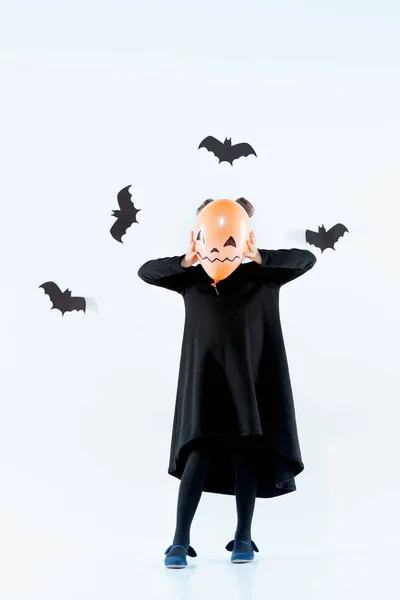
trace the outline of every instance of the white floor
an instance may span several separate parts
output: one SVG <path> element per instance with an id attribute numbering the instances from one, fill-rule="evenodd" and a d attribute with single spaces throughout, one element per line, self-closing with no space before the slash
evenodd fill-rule
<path id="1" fill-rule="evenodd" d="M 1 564 L 0 600 L 148 600 L 194 600 L 235 599 L 258 600 L 296 598 L 300 600 L 351 600 L 380 598 L 384 594 L 390 594 L 390 598 L 396 598 L 399 590 L 398 577 L 399 553 L 394 549 L 380 552 L 334 553 L 327 552 L 279 554 L 270 549 L 264 550 L 253 563 L 234 565 L 229 562 L 229 553 L 213 547 L 197 547 L 200 557 L 189 560 L 189 567 L 181 570 L 166 569 L 163 565 L 163 543 L 154 549 L 153 556 L 144 559 L 137 550 L 125 548 L 115 551 L 115 545 L 104 539 L 104 544 L 90 550 L 83 548 L 81 552 L 69 553 L 67 548 L 47 555 L 42 552 L 35 555 L 35 549 L 31 548 L 28 556 L 24 547 L 12 548 L 12 553 Z"/>
<path id="2" fill-rule="evenodd" d="M 77 426 L 70 405 L 42 400 L 40 395 L 28 396 L 23 406 L 10 394 L 6 407 L 8 412 L 0 423 L 0 600 L 294 600 L 395 600 L 399 599 L 400 529 L 399 514 L 400 494 L 395 466 L 388 456 L 396 457 L 394 436 L 387 439 L 385 446 L 368 444 L 373 437 L 368 431 L 332 440 L 326 436 L 311 447 L 308 435 L 303 435 L 307 469 L 298 477 L 298 492 L 274 499 L 257 499 L 252 529 L 253 538 L 260 550 L 254 563 L 233 565 L 225 546 L 233 537 L 236 524 L 235 497 L 203 493 L 191 532 L 191 543 L 198 555 L 185 570 L 169 570 L 164 567 L 164 551 L 172 541 L 179 481 L 166 474 L 167 433 L 160 431 L 159 446 L 144 454 L 144 439 L 130 436 L 131 421 L 121 419 L 118 405 L 113 407 L 115 427 L 107 423 L 100 427 L 98 413 L 87 406 L 89 424 Z"/>

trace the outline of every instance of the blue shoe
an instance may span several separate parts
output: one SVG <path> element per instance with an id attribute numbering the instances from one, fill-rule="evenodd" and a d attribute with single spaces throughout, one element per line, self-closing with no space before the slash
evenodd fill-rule
<path id="1" fill-rule="evenodd" d="M 240 563 L 249 562 L 254 560 L 254 551 L 259 552 L 259 549 L 253 541 L 240 540 L 236 541 L 232 540 L 227 545 L 225 550 L 232 551 L 231 562 L 236 563 Z"/>
<path id="2" fill-rule="evenodd" d="M 195 551 L 189 544 L 188 548 L 180 545 L 170 545 L 165 552 L 165 556 L 171 552 L 171 554 L 164 559 L 164 563 L 166 567 L 171 568 L 183 568 L 187 566 L 186 556 L 188 555 L 193 558 L 197 556 Z"/>

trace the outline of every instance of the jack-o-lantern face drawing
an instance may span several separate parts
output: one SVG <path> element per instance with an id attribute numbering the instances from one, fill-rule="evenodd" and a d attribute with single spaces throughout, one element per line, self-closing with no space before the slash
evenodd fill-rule
<path id="1" fill-rule="evenodd" d="M 232 200 L 213 200 L 200 213 L 197 219 L 193 235 L 199 260 L 203 268 L 215 283 L 227 277 L 240 265 L 244 258 L 243 253 L 248 250 L 247 243 L 250 239 L 251 230 L 249 217 L 244 208 Z"/>

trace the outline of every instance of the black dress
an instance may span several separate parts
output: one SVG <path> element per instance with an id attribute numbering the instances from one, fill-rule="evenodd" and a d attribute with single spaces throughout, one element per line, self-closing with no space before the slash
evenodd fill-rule
<path id="1" fill-rule="evenodd" d="M 147 261 L 138 271 L 139 277 L 148 283 L 175 291 L 183 296 L 186 313 L 172 436 L 168 474 L 181 479 L 189 452 L 199 443 L 212 441 L 214 448 L 219 448 L 204 484 L 203 491 L 234 495 L 234 473 L 227 451 L 230 440 L 242 435 L 248 440 L 258 484 L 257 497 L 269 498 L 296 490 L 294 478 L 304 469 L 299 445 L 291 385 L 279 313 L 279 292 L 282 285 L 296 278 L 312 268 L 316 261 L 314 254 L 306 250 L 292 249 L 288 250 L 260 250 L 262 264 L 251 262 L 242 264 L 228 277 L 212 287 L 212 281 L 200 264 L 185 269 L 181 266 L 182 256 Z"/>

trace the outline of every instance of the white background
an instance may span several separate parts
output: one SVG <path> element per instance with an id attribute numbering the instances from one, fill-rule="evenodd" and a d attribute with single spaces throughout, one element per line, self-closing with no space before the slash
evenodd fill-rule
<path id="1" fill-rule="evenodd" d="M 221 597 L 256 599 L 279 594 L 280 598 L 343 600 L 396 592 L 400 541 L 398 460 L 399 402 L 399 274 L 398 241 L 400 133 L 400 8 L 396 0 L 273 1 L 45 1 L 15 0 L 1 3 L 0 34 L 1 103 L 0 124 L 1 271 L 0 354 L 0 600 L 200 599 Z M 261 551 L 254 564 L 232 566 L 224 546 L 235 534 L 235 498 L 204 493 L 190 537 L 199 556 L 186 571 L 169 571 L 163 567 L 164 550 L 172 541 L 179 481 L 166 474 L 184 314 L 179 295 L 143 284 L 136 271 L 147 259 L 185 253 L 197 206 L 206 198 L 244 196 L 256 206 L 252 222 L 259 248 L 304 247 L 304 229 L 343 222 L 351 232 L 321 256 L 311 272 L 281 290 L 281 314 L 294 391 L 305 470 L 297 479 L 298 491 L 279 499 L 257 501 L 252 534 Z M 213 154 L 196 148 L 205 135 L 251 142 L 259 156 L 219 165 Z M 109 235 L 118 190 L 130 184 L 140 224 L 131 226 L 121 245 Z M 49 279 L 88 299 L 88 311 L 62 315 L 37 286 Z"/>

